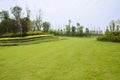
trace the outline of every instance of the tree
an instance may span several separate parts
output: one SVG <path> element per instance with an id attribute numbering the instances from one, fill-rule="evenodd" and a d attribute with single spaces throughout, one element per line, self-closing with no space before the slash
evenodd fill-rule
<path id="1" fill-rule="evenodd" d="M 2 20 L 3 19 L 3 15 L 1 11 L 0 13 L 0 19 Z"/>
<path id="2" fill-rule="evenodd" d="M 115 26 L 117 27 L 117 31 L 119 31 L 120 27 L 119 25 Z"/>
<path id="3" fill-rule="evenodd" d="M 31 19 L 30 18 L 30 13 L 31 11 L 27 8 L 29 7 L 26 8 L 27 18 Z"/>
<path id="4" fill-rule="evenodd" d="M 110 31 L 115 31 L 115 21 L 113 19 L 110 23 Z"/>
<path id="5" fill-rule="evenodd" d="M 109 31 L 108 25 L 105 32 L 106 33 L 110 32 Z"/>
<path id="6" fill-rule="evenodd" d="M 27 18 L 24 18 L 20 20 L 22 29 L 22 36 L 26 36 L 28 31 L 29 31 L 29 27 L 30 29 L 28 22 L 27 23 Z"/>
<path id="7" fill-rule="evenodd" d="M 76 32 L 76 27 L 74 26 L 73 25 L 71 31 L 72 29 L 72 35 L 74 36 Z"/>
<path id="8" fill-rule="evenodd" d="M 4 15 L 2 11 L 0 13 L 0 19 L 3 20 L 4 19 Z"/>
<path id="9" fill-rule="evenodd" d="M 9 15 L 8 11 L 4 11 L 4 9 L 1 13 L 0 11 L 0 18 L 3 19 L 9 19 Z"/>
<path id="10" fill-rule="evenodd" d="M 18 21 L 14 20 L 15 19 L 10 19 L 10 23 L 9 24 L 11 33 L 17 34 L 16 33 L 20 32 L 20 26 L 18 25 Z"/>
<path id="11" fill-rule="evenodd" d="M 12 8 L 11 11 L 17 21 L 20 19 L 21 15 L 22 8 L 18 6 L 16 6 Z"/>
<path id="12" fill-rule="evenodd" d="M 69 18 L 68 23 L 68 25 L 71 26 L 71 22 L 72 22 Z"/>
<path id="13" fill-rule="evenodd" d="M 117 24 L 116 29 L 118 32 L 120 29 L 120 21 L 119 18 L 116 22 L 116 26 Z"/>
<path id="14" fill-rule="evenodd" d="M 4 21 L 3 19 L 1 23 L 0 26 L 1 24 L 0 28 L 0 32 L 1 34 L 12 33 L 17 34 L 15 33 L 19 32 L 20 28 L 18 24 L 16 23 L 19 23 L 15 20 L 13 19 L 5 19 Z"/>
<path id="15" fill-rule="evenodd" d="M 76 23 L 77 27 L 77 32 L 79 32 L 80 24 L 81 23 Z"/>
<path id="16" fill-rule="evenodd" d="M 90 32 L 89 33 L 89 28 L 86 28 L 85 31 L 86 36 L 89 36 Z"/>
<path id="17" fill-rule="evenodd" d="M 26 9 L 27 17 L 23 18 L 25 19 L 25 22 L 27 22 L 27 26 L 28 28 L 26 29 L 30 29 L 32 25 L 32 23 L 30 19 L 30 12 L 31 12 L 27 7 Z"/>
<path id="18" fill-rule="evenodd" d="M 30 19 L 30 12 L 31 12 L 27 7 L 26 9 L 27 17 L 26 18 L 27 24 L 30 28 L 32 24 L 32 23 Z"/>
<path id="19" fill-rule="evenodd" d="M 70 36 L 71 28 L 71 20 L 69 18 L 68 23 L 68 25 L 66 25 L 66 33 L 65 34 L 69 36 Z"/>
<path id="20" fill-rule="evenodd" d="M 42 25 L 42 13 L 40 9 L 39 12 L 39 13 L 36 17 L 35 25 L 36 25 L 38 31 L 41 31 Z"/>
<path id="21" fill-rule="evenodd" d="M 66 35 L 70 35 L 71 29 L 70 25 L 66 25 Z"/>
<path id="22" fill-rule="evenodd" d="M 9 15 L 8 11 L 4 11 L 4 9 L 1 13 L 0 11 L 0 15 L 1 21 L 2 19 L 0 26 L 1 24 L 0 29 L 0 33 L 3 34 L 10 32 L 9 31 Z"/>
<path id="23" fill-rule="evenodd" d="M 8 33 L 8 29 L 9 25 L 8 22 L 9 24 L 8 20 L 4 19 L 6 20 L 2 20 L 1 24 L 0 25 L 1 25 L 0 28 L 0 32 L 1 34 L 5 34 Z"/>
<path id="24" fill-rule="evenodd" d="M 83 26 L 80 26 L 79 31 L 79 36 L 83 36 Z"/>
<path id="25" fill-rule="evenodd" d="M 22 37 L 22 30 L 23 32 L 20 20 L 22 8 L 18 6 L 14 6 L 16 7 L 11 8 L 11 11 L 15 18 L 19 27 L 20 27 L 20 33 Z"/>
<path id="26" fill-rule="evenodd" d="M 80 27 L 80 23 L 76 23 L 77 27 Z"/>
<path id="27" fill-rule="evenodd" d="M 51 26 L 49 22 L 43 22 L 43 32 L 48 32 Z"/>

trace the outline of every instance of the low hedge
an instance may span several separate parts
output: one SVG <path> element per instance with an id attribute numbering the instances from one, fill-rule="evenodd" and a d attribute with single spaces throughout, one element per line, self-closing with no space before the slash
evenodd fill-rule
<path id="1" fill-rule="evenodd" d="M 21 33 L 12 34 L 14 33 L 8 33 L 6 34 L 0 34 L 0 38 L 4 38 L 9 37 L 9 38 L 14 37 L 20 37 L 25 36 L 20 34 Z M 30 31 L 28 32 L 27 32 L 26 36 L 41 35 L 45 35 L 48 34 L 40 31 Z"/>
<path id="2" fill-rule="evenodd" d="M 55 36 L 51 35 L 36 35 L 34 36 L 21 37 L 11 38 L 0 38 L 0 46 L 11 46 L 23 44 L 30 44 L 43 42 L 47 42 L 57 40 L 59 40 L 59 38 Z"/>
<path id="3" fill-rule="evenodd" d="M 52 38 L 54 36 L 50 35 L 37 35 L 33 36 L 29 36 L 23 37 L 9 38 L 0 38 L 0 42 L 6 43 L 4 42 L 8 43 L 6 42 L 16 42 L 14 43 L 19 42 L 24 42 L 31 41 L 41 38 L 41 39 L 47 37 L 48 38 Z"/>

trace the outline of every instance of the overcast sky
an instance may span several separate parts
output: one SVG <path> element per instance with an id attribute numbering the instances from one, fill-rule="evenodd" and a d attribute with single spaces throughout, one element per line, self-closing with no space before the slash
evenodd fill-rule
<path id="1" fill-rule="evenodd" d="M 27 5 L 27 7 L 31 10 L 31 19 L 35 19 L 35 17 L 39 9 L 41 9 L 43 14 L 43 20 L 45 21 L 49 21 L 51 23 L 52 27 L 53 28 L 57 29 L 60 28 L 64 28 L 64 27 L 68 22 L 69 19 L 71 19 L 73 25 L 74 25 L 78 22 L 82 25 L 86 27 L 92 28 L 91 29 L 95 27 L 95 29 L 99 29 L 99 28 L 103 30 L 108 25 L 111 20 L 115 20 L 120 19 L 120 0 L 0 0 L 0 11 L 3 10 L 9 10 L 11 6 L 12 7 L 16 5 L 18 5 L 23 8 L 25 9 Z M 22 11 L 25 12 L 25 11 L 26 10 Z"/>

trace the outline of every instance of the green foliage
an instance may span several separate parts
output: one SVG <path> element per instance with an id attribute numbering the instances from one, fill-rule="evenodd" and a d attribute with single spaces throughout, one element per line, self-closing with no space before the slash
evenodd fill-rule
<path id="1" fill-rule="evenodd" d="M 22 36 L 26 36 L 28 31 L 29 31 L 30 27 L 29 25 L 28 18 L 24 18 L 20 20 L 20 22 L 22 30 Z"/>
<path id="2" fill-rule="evenodd" d="M 18 33 L 9 33 L 0 35 L 0 38 L 4 38 L 17 37 L 21 37 L 21 35 L 18 31 Z M 45 35 L 47 34 L 40 31 L 28 31 L 27 34 L 27 36 L 40 35 Z"/>
<path id="3" fill-rule="evenodd" d="M 105 32 L 106 33 L 110 32 L 109 31 L 108 25 Z"/>
<path id="4" fill-rule="evenodd" d="M 3 19 L 0 25 L 0 34 L 5 34 L 12 33 L 17 34 L 15 33 L 19 32 L 19 27 L 17 23 L 18 22 L 12 19 L 5 19 L 4 21 Z"/>
<path id="5" fill-rule="evenodd" d="M 113 19 L 110 23 L 110 31 L 115 31 L 115 21 Z"/>
<path id="6" fill-rule="evenodd" d="M 74 26 L 73 25 L 71 29 L 72 33 L 72 36 L 75 36 L 76 32 L 76 27 Z"/>
<path id="7" fill-rule="evenodd" d="M 104 35 L 113 36 L 120 36 L 120 31 L 115 31 L 113 32 L 109 32 Z"/>
<path id="8" fill-rule="evenodd" d="M 1 13 L 0 11 L 0 18 L 6 20 L 4 19 L 9 19 L 9 15 L 8 11 L 4 11 L 4 9 Z"/>
<path id="9" fill-rule="evenodd" d="M 43 22 L 43 32 L 48 32 L 51 26 L 49 22 Z"/>
<path id="10" fill-rule="evenodd" d="M 30 18 L 30 14 L 31 10 L 30 10 L 27 8 L 26 7 L 27 18 L 31 19 Z"/>
<path id="11" fill-rule="evenodd" d="M 25 34 L 29 31 L 30 27 L 29 24 L 26 18 L 24 18 L 20 20 L 21 27 L 18 23 L 19 22 L 13 19 L 8 19 L 2 20 L 1 24 L 0 25 L 0 34 L 4 34 L 13 33 L 15 34 L 21 32 L 20 30 L 22 29 L 22 35 L 27 35 Z"/>
<path id="12" fill-rule="evenodd" d="M 3 34 L 8 32 L 9 24 L 8 25 L 9 21 L 10 20 L 6 20 L 6 19 L 2 21 L 0 25 L 0 33 Z"/>
<path id="13" fill-rule="evenodd" d="M 86 36 L 90 36 L 90 33 L 89 28 L 86 28 L 85 30 L 85 34 Z"/>
<path id="14" fill-rule="evenodd" d="M 76 23 L 77 27 L 79 28 L 80 27 L 80 23 Z"/>
<path id="15" fill-rule="evenodd" d="M 66 35 L 70 36 L 71 29 L 70 25 L 66 25 Z"/>
<path id="16" fill-rule="evenodd" d="M 45 34 L 40 31 L 29 31 L 28 30 L 27 35 L 31 36 L 34 35 L 40 35 Z"/>
<path id="17" fill-rule="evenodd" d="M 120 30 L 120 25 L 117 25 L 116 28 L 117 32 L 118 31 Z"/>
<path id="18" fill-rule="evenodd" d="M 49 32 L 49 34 L 53 34 L 57 36 L 64 36 L 66 34 L 62 31 L 64 30 L 49 30 L 48 34 Z"/>
<path id="19" fill-rule="evenodd" d="M 104 36 L 100 36 L 96 39 L 98 40 L 101 41 L 107 41 L 116 42 L 120 42 L 120 31 L 115 31 L 113 32 L 107 32 Z"/>
<path id="20" fill-rule="evenodd" d="M 81 27 L 77 30 L 79 30 L 78 34 L 79 36 L 83 36 L 83 26 L 79 26 Z"/>
<path id="21" fill-rule="evenodd" d="M 34 22 L 35 26 L 38 31 L 41 31 L 43 25 L 42 18 L 42 11 L 40 9 L 39 12 L 37 16 L 36 15 L 36 20 L 34 20 Z"/>
<path id="22" fill-rule="evenodd" d="M 11 8 L 11 11 L 13 15 L 14 15 L 16 20 L 19 20 L 21 16 L 21 14 L 22 8 L 18 6 L 14 6 L 16 7 Z"/>

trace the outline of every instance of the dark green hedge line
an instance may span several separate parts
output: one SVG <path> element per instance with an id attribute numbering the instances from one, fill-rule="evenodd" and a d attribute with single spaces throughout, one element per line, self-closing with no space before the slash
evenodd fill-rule
<path id="1" fill-rule="evenodd" d="M 25 37 L 23 36 L 19 33 L 14 34 L 12 33 L 7 33 L 9 34 L 4 34 L 0 35 L 0 38 L 4 38 L 9 37 L 9 38 L 14 37 Z M 39 31 L 30 31 L 28 32 L 27 32 L 26 36 L 41 35 L 46 35 L 46 33 Z"/>

